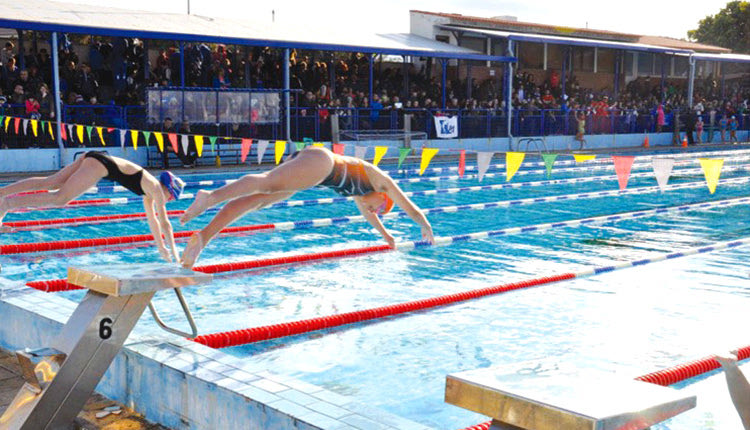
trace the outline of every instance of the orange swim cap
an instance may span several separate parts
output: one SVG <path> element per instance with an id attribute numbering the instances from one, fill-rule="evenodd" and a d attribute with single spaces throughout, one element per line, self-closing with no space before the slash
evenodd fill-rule
<path id="1" fill-rule="evenodd" d="M 387 193 L 382 193 L 378 193 L 383 197 L 384 201 L 378 208 L 375 212 L 382 216 L 390 212 L 392 209 L 394 205 L 394 201 L 389 197 Z"/>

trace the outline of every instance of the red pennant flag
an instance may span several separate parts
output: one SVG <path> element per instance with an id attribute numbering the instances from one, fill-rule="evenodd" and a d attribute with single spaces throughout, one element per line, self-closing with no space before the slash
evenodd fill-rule
<path id="1" fill-rule="evenodd" d="M 14 125 L 15 133 L 18 134 L 19 132 L 19 128 L 21 120 L 21 119 L 17 117 L 18 118 L 14 118 Z"/>
<path id="2" fill-rule="evenodd" d="M 61 123 L 60 126 L 60 132 L 62 140 L 67 141 L 67 136 L 66 125 L 63 123 Z"/>
<path id="3" fill-rule="evenodd" d="M 612 156 L 616 173 L 618 178 L 619 189 L 622 191 L 626 188 L 629 177 L 631 172 L 631 168 L 634 161 L 634 156 Z"/>
<path id="4" fill-rule="evenodd" d="M 241 139 L 241 162 L 244 163 L 250 151 L 252 142 L 252 139 L 243 139 L 245 138 Z"/>
<path id="5" fill-rule="evenodd" d="M 344 151 L 345 147 L 344 144 L 337 143 L 333 143 L 335 144 L 332 144 L 332 152 L 339 155 L 344 155 Z"/>
<path id="6" fill-rule="evenodd" d="M 110 133 L 112 133 L 115 129 L 116 128 L 109 127 L 108 129 L 107 127 L 107 132 Z"/>
<path id="7" fill-rule="evenodd" d="M 464 175 L 465 171 L 465 165 L 466 161 L 465 156 L 465 151 L 463 148 L 460 152 L 459 164 L 458 171 L 459 176 L 461 179 Z"/>
<path id="8" fill-rule="evenodd" d="M 168 133 L 168 138 L 175 153 L 177 154 L 178 152 L 178 148 L 177 135 L 174 133 Z"/>

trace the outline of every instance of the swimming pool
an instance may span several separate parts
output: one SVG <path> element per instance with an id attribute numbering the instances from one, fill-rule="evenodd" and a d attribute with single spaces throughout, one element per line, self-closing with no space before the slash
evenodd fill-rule
<path id="1" fill-rule="evenodd" d="M 474 368 L 523 363 L 546 373 L 569 363 L 621 373 L 633 377 L 725 349 L 748 344 L 736 323 L 745 313 L 747 302 L 745 253 L 739 248 L 578 279 L 362 324 L 226 349 L 222 351 L 245 358 L 250 365 L 292 376 L 438 429 L 461 428 L 487 419 L 442 403 L 445 374 Z M 749 236 L 750 229 L 739 222 L 750 214 L 746 204 L 675 212 L 605 223 L 504 235 L 456 244 L 219 275 L 212 286 L 185 291 L 202 332 L 212 333 L 339 313 L 566 272 Z M 746 183 L 721 183 L 714 195 L 709 194 L 695 158 L 687 157 L 688 164 L 676 166 L 670 184 L 694 183 L 696 187 L 638 194 L 546 202 L 429 215 L 437 236 L 447 236 L 748 196 Z M 208 246 L 199 265 L 287 254 L 305 254 L 381 243 L 364 223 L 219 237 Z M 555 168 L 553 179 L 600 177 L 581 183 L 538 184 L 546 179 L 542 172 L 515 176 L 512 182 L 537 184 L 510 188 L 412 197 L 423 208 L 575 194 L 617 189 L 614 171 L 578 165 Z M 128 245 L 112 251 L 101 248 L 3 256 L 3 276 L 13 282 L 64 277 L 65 266 L 158 261 L 152 246 Z M 692 429 L 735 428 L 738 424 L 720 374 L 684 386 L 699 393 L 699 407 L 656 428 Z M 147 231 L 145 220 L 110 224 L 71 226 L 53 230 L 26 231 L 3 235 L 3 244 L 136 234 Z M 273 208 L 244 216 L 239 225 L 354 215 L 353 203 Z M 142 211 L 140 204 L 130 204 L 9 214 L 6 221 Z M 477 185 L 476 178 L 402 183 L 403 189 L 416 191 Z M 746 179 L 747 154 L 735 151 L 721 178 Z M 405 218 L 385 221 L 400 240 L 416 240 L 419 230 Z M 178 325 L 182 322 L 170 295 L 158 295 L 157 304 L 166 320 Z M 647 175 L 631 177 L 628 188 L 655 186 L 655 179 Z M 329 190 L 312 190 L 297 194 L 294 199 L 333 197 Z M 481 185 L 504 183 L 504 169 L 490 171 L 501 175 L 485 178 Z M 209 220 L 209 214 L 189 223 L 185 228 L 199 228 Z M 645 161 L 632 171 L 647 173 L 651 165 Z M 139 324 L 158 333 L 150 317 Z M 172 203 L 168 209 L 184 209 L 190 201 Z M 238 176 L 224 174 L 199 178 L 209 180 Z M 66 292 L 66 296 L 78 301 L 81 292 Z"/>

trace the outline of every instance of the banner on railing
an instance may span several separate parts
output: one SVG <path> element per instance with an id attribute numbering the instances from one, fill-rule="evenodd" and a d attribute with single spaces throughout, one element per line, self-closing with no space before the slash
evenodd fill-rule
<path id="1" fill-rule="evenodd" d="M 434 118 L 436 130 L 436 134 L 438 138 L 454 138 L 458 137 L 458 117 L 456 116 L 447 117 L 443 116 L 435 116 Z"/>

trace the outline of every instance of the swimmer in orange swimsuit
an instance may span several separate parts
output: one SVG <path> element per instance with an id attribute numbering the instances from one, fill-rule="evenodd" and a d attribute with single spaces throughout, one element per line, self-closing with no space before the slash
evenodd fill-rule
<path id="1" fill-rule="evenodd" d="M 338 155 L 324 148 L 310 147 L 296 153 L 277 167 L 266 173 L 245 175 L 235 182 L 211 191 L 202 190 L 197 193 L 194 201 L 179 221 L 184 224 L 209 208 L 225 201 L 230 200 L 217 214 L 208 225 L 192 236 L 182 256 L 182 266 L 192 267 L 206 244 L 225 227 L 249 211 L 257 210 L 290 197 L 298 191 L 321 185 L 332 189 L 341 195 L 353 197 L 358 209 L 364 217 L 383 237 L 391 247 L 395 247 L 395 238 L 386 230 L 378 216 L 387 213 L 395 204 L 402 208 L 414 222 L 420 225 L 423 239 L 434 243 L 432 227 L 424 215 L 387 174 L 372 164 L 357 158 Z"/>

